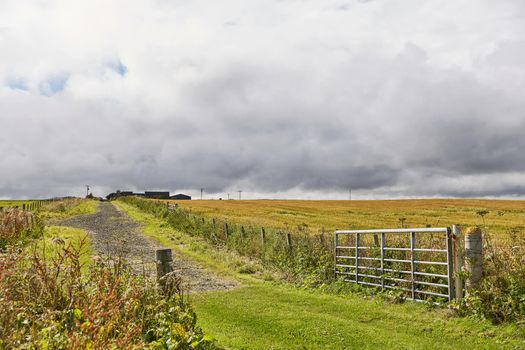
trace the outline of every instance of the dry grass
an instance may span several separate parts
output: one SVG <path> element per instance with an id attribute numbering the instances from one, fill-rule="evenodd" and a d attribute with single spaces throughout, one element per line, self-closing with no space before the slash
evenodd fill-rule
<path id="1" fill-rule="evenodd" d="M 456 224 L 467 226 L 483 225 L 492 233 L 505 233 L 511 228 L 521 230 L 525 229 L 525 201 L 460 199 L 424 199 L 418 200 L 315 201 L 281 200 L 234 201 L 173 201 L 184 208 L 190 209 L 192 213 L 206 216 L 219 218 L 233 222 L 260 226 L 280 228 L 294 228 L 301 225 L 306 225 L 312 231 L 319 231 L 324 227 L 328 232 L 337 229 L 352 228 L 356 229 L 396 227 L 401 227 L 402 223 L 407 227 L 423 227 L 428 226 L 435 227 Z M 478 213 L 482 211 L 489 211 L 483 218 Z"/>
<path id="2" fill-rule="evenodd" d="M 195 315 L 184 300 L 182 293 L 161 293 L 152 285 L 145 280 L 132 274 L 120 259 L 112 264 L 100 260 L 91 268 L 86 276 L 82 275 L 80 258 L 83 241 L 77 248 L 73 244 L 61 245 L 50 260 L 45 260 L 37 253 L 29 254 L 23 250 L 11 250 L 0 256 L 0 349 L 169 349 L 216 349 L 215 345 L 195 325 Z"/>
<path id="3" fill-rule="evenodd" d="M 33 213 L 14 208 L 9 208 L 11 209 L 0 211 L 0 249 L 4 248 L 8 245 L 24 241 L 28 238 L 33 238 L 41 234 L 43 227 L 39 219 Z"/>

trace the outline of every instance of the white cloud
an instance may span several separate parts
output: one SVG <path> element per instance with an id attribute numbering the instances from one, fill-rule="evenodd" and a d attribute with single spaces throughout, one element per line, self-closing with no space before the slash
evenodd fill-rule
<path id="1" fill-rule="evenodd" d="M 525 7 L 520 0 L 501 2 L 464 0 L 444 4 L 440 1 L 241 1 L 24 1 L 0 0 L 0 197 L 43 196 L 82 192 L 82 184 L 91 183 L 102 192 L 118 188 L 209 188 L 212 193 L 238 187 L 262 194 L 307 196 L 311 193 L 339 193 L 349 186 L 374 196 L 461 195 L 523 195 L 524 146 L 521 131 L 525 125 L 523 91 L 525 87 L 525 68 L 520 57 L 525 56 Z"/>

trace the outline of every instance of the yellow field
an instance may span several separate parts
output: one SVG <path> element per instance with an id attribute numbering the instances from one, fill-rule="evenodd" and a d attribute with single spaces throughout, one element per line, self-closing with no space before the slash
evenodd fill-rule
<path id="1" fill-rule="evenodd" d="M 491 233 L 502 233 L 514 230 L 525 232 L 525 201 L 511 200 L 440 199 L 414 200 L 319 201 L 307 200 L 267 200 L 245 201 L 232 200 L 228 201 L 209 200 L 183 201 L 172 201 L 184 208 L 190 209 L 192 213 L 223 219 L 238 223 L 268 227 L 293 229 L 299 225 L 307 225 L 310 231 L 319 231 L 324 227 L 326 231 L 351 228 L 356 229 L 401 227 L 404 220 L 404 227 L 424 227 L 429 225 L 433 227 L 442 227 L 457 224 L 468 226 L 480 225 L 486 227 Z M 483 218 L 477 213 L 481 211 L 488 211 Z"/>

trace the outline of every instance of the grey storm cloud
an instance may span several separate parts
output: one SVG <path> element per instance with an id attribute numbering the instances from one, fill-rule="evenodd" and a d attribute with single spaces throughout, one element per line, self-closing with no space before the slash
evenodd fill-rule
<path id="1" fill-rule="evenodd" d="M 215 2 L 79 1 L 76 7 L 65 1 L 7 1 L 0 2 L 0 198 L 82 194 L 82 185 L 91 184 L 100 196 L 114 189 L 142 189 L 197 190 L 201 187 L 219 195 L 241 189 L 259 196 L 345 198 L 349 186 L 360 197 L 457 196 L 525 196 L 525 98 L 525 6 L 520 2 L 460 1 L 443 6 L 439 1 L 410 1 L 395 4 L 387 1 L 235 1 Z"/>

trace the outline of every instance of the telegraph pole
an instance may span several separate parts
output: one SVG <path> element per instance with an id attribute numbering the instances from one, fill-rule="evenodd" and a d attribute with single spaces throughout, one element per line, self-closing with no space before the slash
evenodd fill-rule
<path id="1" fill-rule="evenodd" d="M 352 200 L 352 190 L 350 186 L 349 191 L 349 200 Z"/>
<path id="2" fill-rule="evenodd" d="M 244 191 L 240 190 L 236 192 L 240 193 L 239 194 L 239 200 L 241 200 L 241 193 Z"/>
<path id="3" fill-rule="evenodd" d="M 203 194 L 204 188 L 200 188 L 201 196 L 201 198 L 199 199 L 203 200 Z"/>
<path id="4" fill-rule="evenodd" d="M 229 193 L 227 195 L 229 201 L 230 197 L 230 194 Z"/>
<path id="5" fill-rule="evenodd" d="M 86 187 L 86 196 L 88 196 L 89 195 L 90 185 L 85 185 Z"/>

